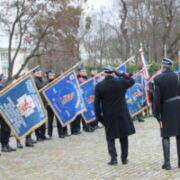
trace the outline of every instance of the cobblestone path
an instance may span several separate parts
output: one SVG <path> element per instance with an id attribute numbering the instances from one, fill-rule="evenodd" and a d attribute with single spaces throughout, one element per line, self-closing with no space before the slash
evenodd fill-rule
<path id="1" fill-rule="evenodd" d="M 0 180 L 180 180 L 180 169 L 177 168 L 177 158 L 175 138 L 171 138 L 171 160 L 172 170 L 168 171 L 162 170 L 161 167 L 163 160 L 161 143 L 161 139 L 159 135 L 159 129 L 158 124 L 154 118 L 147 118 L 144 123 L 135 122 L 136 129 L 137 133 L 129 138 L 129 165 L 122 165 L 119 158 L 118 165 L 113 167 L 106 165 L 109 160 L 104 133 L 104 129 L 99 129 L 92 133 L 86 133 L 84 132 L 80 135 L 72 136 L 61 139 L 57 137 L 56 129 L 54 129 L 54 136 L 52 140 L 37 143 L 34 148 L 24 148 L 15 152 L 7 153 L 1 153 L 0 160 Z M 119 142 L 117 140 L 116 145 L 118 156 L 120 153 Z M 10 144 L 14 147 L 15 145 L 15 141 L 12 137 Z"/>

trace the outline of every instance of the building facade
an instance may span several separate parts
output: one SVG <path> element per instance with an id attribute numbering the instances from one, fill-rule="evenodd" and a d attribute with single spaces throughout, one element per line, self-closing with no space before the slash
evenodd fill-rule
<path id="1" fill-rule="evenodd" d="M 8 49 L 6 48 L 0 48 L 0 74 L 3 74 L 7 79 L 8 73 L 9 64 L 8 61 Z M 14 64 L 13 75 L 17 73 L 24 61 L 25 60 L 26 52 L 25 50 L 21 49 L 18 53 Z M 13 57 L 16 51 L 16 49 L 12 49 L 12 57 Z M 28 69 L 23 70 L 25 71 Z"/>

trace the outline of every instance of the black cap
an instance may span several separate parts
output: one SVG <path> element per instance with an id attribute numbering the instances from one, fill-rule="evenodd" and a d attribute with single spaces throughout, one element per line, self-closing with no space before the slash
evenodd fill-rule
<path id="1" fill-rule="evenodd" d="M 115 68 L 111 66 L 108 65 L 104 67 L 104 72 L 107 73 L 111 73 L 115 72 Z"/>
<path id="2" fill-rule="evenodd" d="M 84 67 L 80 67 L 79 70 L 79 72 L 84 71 L 86 71 L 86 68 Z"/>
<path id="3" fill-rule="evenodd" d="M 97 68 L 96 67 L 92 67 L 91 70 L 92 71 L 96 71 L 97 73 Z"/>
<path id="4" fill-rule="evenodd" d="M 55 73 L 51 70 L 50 70 L 45 73 L 49 76 L 50 75 L 55 75 Z"/>
<path id="5" fill-rule="evenodd" d="M 43 72 L 42 71 L 39 67 L 35 69 L 34 68 L 33 73 L 39 72 Z"/>
<path id="6" fill-rule="evenodd" d="M 166 66 L 170 66 L 173 65 L 173 61 L 170 59 L 166 57 L 164 59 L 163 57 L 162 64 Z"/>

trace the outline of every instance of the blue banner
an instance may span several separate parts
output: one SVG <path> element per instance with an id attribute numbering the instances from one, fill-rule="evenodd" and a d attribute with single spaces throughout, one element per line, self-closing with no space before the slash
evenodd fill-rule
<path id="1" fill-rule="evenodd" d="M 3 117 L 7 123 L 14 132 L 16 137 L 20 139 L 26 136 L 31 132 L 43 124 L 47 119 L 41 99 L 34 83 L 30 75 L 28 75 L 18 80 L 12 87 L 5 89 L 2 93 L 0 97 L 0 110 Z"/>
<path id="2" fill-rule="evenodd" d="M 133 116 L 137 114 L 141 111 L 148 106 L 147 101 L 145 86 L 145 80 L 143 74 L 144 73 L 138 73 L 134 79 L 135 80 L 135 84 L 130 88 L 127 90 L 126 95 L 126 100 L 128 105 L 128 109 L 129 109 L 131 115 Z"/>
<path id="3" fill-rule="evenodd" d="M 56 82 L 51 85 L 45 90 L 44 89 L 43 93 L 46 99 L 63 126 L 67 125 L 75 119 L 77 115 L 85 111 L 85 106 L 84 101 L 82 97 L 81 90 L 79 86 L 78 80 L 77 80 L 75 72 L 71 72 L 61 79 L 61 77 L 57 78 Z"/>
<path id="4" fill-rule="evenodd" d="M 126 69 L 126 65 L 124 64 L 122 65 L 121 65 L 116 69 L 121 73 L 126 73 L 127 71 Z"/>
<path id="5" fill-rule="evenodd" d="M 84 121 L 85 119 L 86 123 L 93 122 L 91 121 L 95 120 L 94 103 L 94 97 L 95 85 L 103 80 L 105 77 L 104 73 L 102 73 L 104 72 L 100 73 L 93 78 L 82 84 L 81 87 L 83 93 L 82 94 L 84 99 L 85 105 L 87 110 L 84 112 L 83 113 Z M 126 65 L 122 64 L 124 65 L 120 65 L 117 69 L 119 72 L 124 73 L 126 72 Z"/>
<path id="6" fill-rule="evenodd" d="M 83 113 L 84 121 L 85 119 L 86 123 L 93 122 L 91 121 L 95 120 L 94 104 L 94 100 L 95 86 L 95 79 L 93 78 L 89 80 L 88 81 L 81 85 L 82 93 L 83 98 L 84 98 L 85 105 L 87 110 L 84 112 Z"/>

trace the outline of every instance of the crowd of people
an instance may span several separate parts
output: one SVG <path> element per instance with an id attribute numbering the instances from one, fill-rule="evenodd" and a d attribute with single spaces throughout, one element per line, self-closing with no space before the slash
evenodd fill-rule
<path id="1" fill-rule="evenodd" d="M 86 124 L 81 115 L 77 116 L 74 121 L 70 123 L 70 132 L 68 133 L 67 127 L 63 127 L 57 118 L 52 109 L 43 96 L 44 95 L 40 95 L 47 110 L 48 118 L 47 128 L 45 123 L 35 130 L 36 140 L 33 140 L 30 133 L 26 138 L 25 143 L 25 147 L 34 147 L 35 143 L 47 140 L 51 140 L 53 136 L 53 121 L 56 120 L 57 126 L 57 131 L 59 138 L 64 138 L 73 135 L 78 135 L 82 133 L 82 130 L 86 132 L 93 132 L 97 129 L 101 128 L 98 123 L 99 122 L 104 125 L 105 129 L 108 150 L 111 160 L 107 163 L 110 165 L 117 165 L 117 154 L 115 146 L 115 139 L 119 139 L 121 147 L 121 158 L 122 164 L 128 164 L 128 136 L 135 133 L 135 128 L 126 103 L 125 94 L 127 89 L 134 85 L 135 82 L 131 74 L 125 73 L 120 73 L 114 68 L 110 66 L 104 67 L 105 79 L 97 84 L 95 88 L 95 98 L 94 107 L 96 118 L 96 120 L 90 123 Z M 161 69 L 162 73 L 155 77 L 154 82 L 149 84 L 150 99 L 152 103 L 153 114 L 157 119 L 159 123 L 161 132 L 164 160 L 162 168 L 167 170 L 171 170 L 170 157 L 170 137 L 176 136 L 177 146 L 178 168 L 180 168 L 180 110 L 179 112 L 180 104 L 180 77 L 178 73 L 173 72 L 172 67 L 173 62 L 167 58 L 163 58 Z M 9 152 L 17 150 L 9 145 L 10 129 L 4 120 L 2 116 L 0 116 L 0 121 L 1 129 L 0 134 L 1 138 L 2 152 Z M 33 71 L 35 83 L 39 90 L 52 81 L 58 76 L 52 71 L 48 71 L 46 74 L 47 81 L 43 81 L 43 75 L 41 69 L 38 68 Z M 78 78 L 80 85 L 88 80 L 86 68 L 82 67 L 79 70 L 77 78 Z M 5 87 L 5 83 L 3 79 L 3 75 L 0 75 L 0 91 Z M 91 77 L 94 77 L 97 73 L 97 68 L 91 68 Z M 145 122 L 142 118 L 142 113 L 133 118 L 137 118 L 139 122 Z M 21 142 L 17 139 L 17 148 L 23 148 Z M 148 110 L 146 109 L 146 114 Z"/>
<path id="2" fill-rule="evenodd" d="M 26 137 L 25 142 L 25 146 L 28 147 L 34 147 L 35 143 L 47 140 L 51 140 L 53 136 L 54 122 L 55 121 L 56 121 L 57 133 L 59 138 L 63 138 L 67 137 L 71 135 L 77 135 L 82 133 L 81 129 L 86 132 L 93 132 L 97 129 L 103 127 L 98 125 L 98 121 L 96 120 L 88 124 L 86 124 L 81 115 L 78 115 L 74 121 L 70 124 L 70 129 L 69 127 L 70 132 L 68 132 L 68 127 L 63 127 L 60 122 L 57 118 L 52 109 L 48 104 L 43 96 L 43 95 L 40 94 L 44 105 L 47 111 L 48 121 L 40 127 L 35 130 L 35 134 L 36 140 L 32 138 L 31 134 Z M 0 131 L 1 151 L 3 152 L 7 152 L 16 151 L 16 148 L 11 147 L 9 143 L 10 135 L 11 135 L 11 131 L 9 127 L 6 123 L 2 116 L 0 116 Z M 33 71 L 34 80 L 38 90 L 42 88 L 46 85 L 51 82 L 57 77 L 61 74 L 56 75 L 52 70 L 50 70 L 45 74 L 45 78 L 44 79 L 42 71 L 39 67 Z M 85 68 L 81 67 L 78 72 L 77 78 L 78 78 L 80 84 L 88 80 L 87 72 Z M 6 87 L 6 83 L 4 79 L 4 77 L 1 73 L 0 78 L 0 90 L 4 89 Z M 97 69 L 93 67 L 90 72 L 90 76 L 93 77 L 97 74 Z M 21 149 L 23 146 L 21 142 L 17 139 L 16 140 L 17 144 L 17 148 Z"/>

